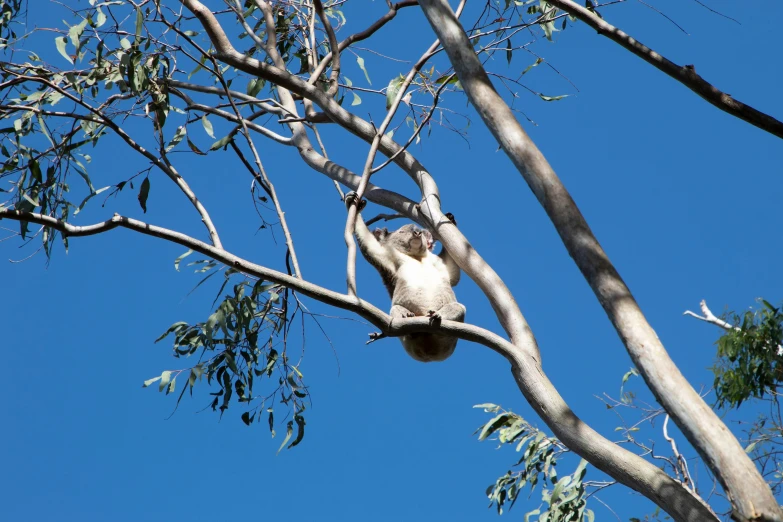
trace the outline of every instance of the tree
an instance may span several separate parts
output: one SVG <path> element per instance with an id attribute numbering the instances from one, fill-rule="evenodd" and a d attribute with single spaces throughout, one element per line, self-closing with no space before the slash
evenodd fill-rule
<path id="1" fill-rule="evenodd" d="M 3 64 L 4 112 L 14 123 L 5 130 L 5 175 L 17 187 L 0 217 L 20 221 L 20 236 L 38 235 L 48 256 L 57 241 L 125 229 L 178 244 L 206 257 L 198 263 L 213 276 L 219 263 L 226 267 L 216 310 L 200 323 L 176 323 L 165 333 L 173 336 L 177 355 L 201 357 L 185 370 L 167 371 L 145 383 L 181 395 L 204 379 L 218 388 L 210 405 L 222 414 L 235 400 L 248 407 L 241 417 L 248 425 L 263 418 L 275 429 L 274 411 L 263 397 L 289 407 L 281 449 L 303 441 L 309 392 L 298 360 L 288 349 L 293 318 L 309 313 L 304 297 L 356 314 L 390 337 L 418 331 L 443 331 L 491 348 L 508 360 L 520 391 L 561 443 L 613 479 L 643 494 L 677 520 L 705 520 L 717 518 L 705 502 L 654 464 L 601 436 L 575 415 L 543 372 L 538 344 L 510 289 L 461 232 L 443 217 L 436 178 L 411 149 L 437 121 L 449 128 L 453 117 L 441 99 L 463 90 L 474 109 L 533 191 L 602 306 L 647 385 L 723 488 L 736 520 L 780 520 L 781 514 L 772 492 L 734 435 L 681 375 L 557 176 L 518 123 L 518 117 L 491 85 L 480 57 L 503 56 L 510 62 L 517 48 L 512 43 L 521 29 L 537 27 L 548 37 L 571 16 L 597 28 L 719 107 L 780 138 L 781 122 L 718 91 L 688 67 L 673 66 L 601 20 L 591 3 L 586 9 L 565 0 L 526 7 L 513 3 L 472 13 L 470 39 L 451 9 L 443 1 L 400 2 L 358 32 L 339 41 L 336 32 L 351 16 L 341 5 L 304 4 L 228 3 L 222 12 L 194 0 L 180 4 L 144 2 L 130 5 L 96 4 L 73 12 L 77 22 L 55 36 L 55 49 L 72 66 L 60 71 L 42 48 L 22 62 L 9 57 Z M 357 208 L 348 208 L 344 234 L 348 253 L 346 294 L 310 282 L 301 269 L 284 205 L 278 197 L 265 160 L 273 144 L 292 147 L 308 167 L 332 179 L 340 196 L 345 186 L 374 202 L 431 229 L 489 301 L 507 338 L 475 325 L 446 322 L 435 326 L 423 317 L 393 325 L 377 304 L 357 298 L 355 246 L 350 234 Z M 215 140 L 208 155 L 229 154 L 252 175 L 253 201 L 275 215 L 286 245 L 284 273 L 225 250 L 218 225 L 176 158 L 181 151 L 207 154 L 190 136 L 198 125 Z M 358 41 L 372 40 L 409 8 L 425 15 L 438 39 L 401 74 L 390 75 L 384 90 L 358 88 L 345 77 L 346 59 Z M 144 214 L 162 172 L 196 211 L 206 232 L 186 234 L 121 214 L 89 225 L 72 225 L 78 213 L 107 195 L 122 199 L 132 189 Z M 92 185 L 87 147 L 118 143 L 143 157 L 146 165 L 100 189 Z M 350 133 L 369 144 L 362 172 L 348 170 L 355 158 L 329 160 L 328 143 Z M 380 186 L 392 167 L 403 171 L 415 182 L 419 193 L 410 198 Z M 363 93 L 384 95 L 386 110 L 380 122 L 363 117 L 357 110 Z M 75 171 L 85 179 L 84 197 L 72 198 L 68 178 Z M 19 4 L 7 3 L 4 30 L 11 32 Z M 19 49 L 19 34 L 9 34 L 9 53 Z M 370 83 L 370 74 L 360 53 L 355 62 Z M 268 383 L 270 390 L 259 395 L 257 380 Z M 396 139 L 406 124 L 412 129 L 406 139 Z M 42 33 L 23 34 L 31 43 Z M 558 97 L 537 93 L 543 100 L 556 101 Z M 519 81 L 501 74 L 498 81 Z"/>

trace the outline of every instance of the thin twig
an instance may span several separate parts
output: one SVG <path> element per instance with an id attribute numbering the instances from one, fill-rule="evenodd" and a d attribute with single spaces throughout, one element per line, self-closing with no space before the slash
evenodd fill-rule
<path id="1" fill-rule="evenodd" d="M 329 87 L 327 93 L 328 96 L 333 97 L 337 94 L 338 88 L 338 81 L 340 73 L 340 54 L 339 45 L 337 41 L 336 36 L 329 20 L 325 13 L 321 0 L 312 0 L 317 14 L 323 25 L 326 32 L 332 56 L 331 61 L 332 66 L 329 81 Z"/>
<path id="2" fill-rule="evenodd" d="M 285 237 L 288 250 L 293 266 L 295 275 L 301 280 L 302 276 L 292 238 L 285 215 L 274 187 L 267 175 L 253 141 L 249 133 L 247 125 L 229 92 L 228 86 L 223 77 L 219 73 L 218 77 L 222 85 L 225 90 L 229 101 L 242 127 L 242 132 L 245 137 L 254 159 L 259 173 L 265 183 L 265 187 L 272 200 Z M 238 17 L 248 33 L 255 36 L 252 30 L 245 20 L 242 14 L 242 7 L 238 0 L 236 2 L 236 13 Z M 274 45 L 273 37 L 274 31 L 267 31 L 267 42 L 258 42 L 265 48 Z"/>
<path id="3" fill-rule="evenodd" d="M 66 90 L 44 78 L 38 77 L 25 77 L 28 81 L 40 83 L 61 94 L 93 114 L 96 120 L 113 131 L 132 148 L 148 159 L 163 172 L 176 184 L 198 212 L 209 234 L 211 242 L 218 248 L 222 248 L 222 244 L 215 226 L 208 212 L 201 202 L 181 175 L 174 169 L 139 144 L 118 125 L 100 111 L 87 103 L 82 99 L 74 96 Z M 2 66 L 4 71 L 19 77 L 17 73 Z"/>
<path id="4" fill-rule="evenodd" d="M 673 452 L 678 462 L 683 479 L 683 485 L 695 493 L 695 485 L 689 471 L 687 463 L 683 456 L 679 452 L 675 441 L 668 433 L 668 423 L 670 418 L 668 414 L 667 414 L 664 419 L 662 430 L 664 438 L 670 443 Z"/>

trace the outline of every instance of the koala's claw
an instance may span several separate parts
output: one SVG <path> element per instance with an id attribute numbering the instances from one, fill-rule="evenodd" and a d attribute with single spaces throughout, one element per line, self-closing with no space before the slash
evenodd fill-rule
<path id="1" fill-rule="evenodd" d="M 412 312 L 407 312 L 405 315 L 405 317 L 410 318 L 415 317 L 415 314 Z"/>
<path id="2" fill-rule="evenodd" d="M 427 312 L 427 317 L 429 317 L 429 321 L 431 325 L 440 323 L 441 319 L 441 318 L 440 314 L 436 311 L 431 310 Z"/>
<path id="3" fill-rule="evenodd" d="M 344 201 L 346 205 L 346 208 L 350 208 L 350 206 L 356 202 L 357 210 L 360 213 L 366 205 L 366 200 L 363 199 L 357 202 L 358 195 L 354 190 L 345 195 Z"/>
<path id="4" fill-rule="evenodd" d="M 444 214 L 446 218 L 447 218 L 456 226 L 457 224 L 456 220 L 453 214 L 449 212 L 448 212 Z"/>

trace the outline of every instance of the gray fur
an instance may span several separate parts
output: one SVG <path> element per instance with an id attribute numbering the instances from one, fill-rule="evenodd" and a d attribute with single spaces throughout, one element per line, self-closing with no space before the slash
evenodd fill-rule
<path id="1" fill-rule="evenodd" d="M 435 243 L 432 234 L 411 224 L 405 225 L 392 233 L 383 227 L 370 232 L 359 212 L 356 219 L 355 232 L 362 254 L 379 272 L 392 300 L 391 320 L 420 316 L 429 316 L 434 321 L 444 320 L 464 321 L 466 308 L 457 301 L 452 289 L 460 280 L 460 270 L 444 247 L 438 256 L 431 252 Z M 436 334 L 418 333 L 400 337 L 407 353 L 416 360 L 424 362 L 443 361 L 453 353 L 457 342 L 457 338 Z M 346 196 L 347 205 L 356 197 L 354 192 Z"/>

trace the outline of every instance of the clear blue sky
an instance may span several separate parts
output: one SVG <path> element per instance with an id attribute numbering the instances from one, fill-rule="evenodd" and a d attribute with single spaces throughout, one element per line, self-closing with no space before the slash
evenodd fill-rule
<path id="1" fill-rule="evenodd" d="M 146 379 L 190 364 L 172 358 L 168 342 L 152 343 L 173 322 L 206 319 L 217 287 L 202 288 L 187 296 L 200 277 L 172 267 L 183 248 L 121 230 L 102 236 L 72 240 L 67 256 L 60 247 L 47 268 L 43 254 L 17 264 L 0 263 L 3 300 L 2 456 L 0 519 L 17 521 L 168 520 L 496 520 L 483 491 L 519 457 L 509 449 L 496 451 L 492 442 L 477 443 L 471 432 L 489 418 L 471 405 L 487 402 L 502 404 L 545 428 L 522 398 L 503 359 L 485 348 L 462 341 L 447 363 L 424 365 L 409 359 L 395 339 L 364 346 L 369 327 L 352 321 L 324 320 L 334 351 L 314 326 L 308 326 L 304 374 L 314 399 L 302 445 L 274 456 L 279 444 L 262 425 L 244 427 L 235 404 L 222 419 L 207 410 L 206 386 L 169 418 L 176 401 L 140 384 Z M 759 295 L 778 303 L 783 296 L 779 224 L 783 179 L 783 141 L 715 109 L 687 89 L 579 23 L 549 42 L 541 40 L 532 47 L 579 88 L 542 65 L 526 75 L 527 86 L 549 95 L 573 95 L 549 104 L 521 90 L 516 105 L 539 125 L 524 124 L 568 188 L 677 364 L 695 387 L 710 386 L 715 328 L 681 315 L 705 298 L 716 312 L 750 306 Z M 606 392 L 617 397 L 621 378 L 631 364 L 623 346 L 530 191 L 469 108 L 451 94 L 452 107 L 471 116 L 470 143 L 440 128 L 412 150 L 438 180 L 446 210 L 454 212 L 464 233 L 511 287 L 541 346 L 544 369 L 575 412 L 610 439 L 619 421 L 595 396 Z M 693 1 L 658 0 L 655 5 L 686 28 L 688 36 L 652 10 L 631 2 L 602 10 L 608 20 L 678 63 L 696 65 L 697 72 L 726 92 L 778 118 L 783 118 L 780 21 L 783 5 L 767 0 L 752 5 L 715 1 L 707 4 L 741 21 L 742 26 L 708 12 Z M 293 152 L 259 139 L 261 154 L 286 208 L 305 278 L 333 289 L 344 290 L 344 211 L 327 179 L 304 166 Z M 248 177 L 223 154 L 203 159 L 182 154 L 180 168 L 213 214 L 227 249 L 279 270 L 283 251 L 259 225 L 247 195 Z M 145 220 L 205 237 L 195 215 L 156 172 Z M 405 37 L 382 31 L 378 47 L 397 58 L 416 59 L 434 37 L 415 7 L 399 14 Z M 115 141 L 113 149 L 93 150 L 92 180 L 98 188 L 128 177 L 145 165 Z M 465 277 L 456 291 L 470 322 L 500 331 L 490 308 L 473 283 Z M 330 155 L 354 170 L 361 169 L 368 146 L 345 133 L 327 134 Z M 650 502 L 618 486 L 600 496 L 624 520 L 653 511 Z M 134 193 L 126 192 L 103 208 L 94 204 L 73 221 L 79 225 L 104 220 L 115 211 L 142 218 Z M 359 294 L 386 309 L 389 301 L 376 274 L 360 260 Z M 376 89 L 407 67 L 361 51 Z M 359 30 L 386 8 L 378 0 L 349 15 L 345 34 Z M 389 168 L 375 182 L 416 198 L 415 188 L 398 169 Z M 68 14 L 36 9 L 41 0 L 32 1 L 29 24 L 59 27 Z M 358 114 L 383 120 L 383 102 L 363 94 Z M 32 253 L 13 239 L 0 244 L 1 258 L 18 260 Z M 537 491 L 502 518 L 518 519 L 540 503 Z M 356 86 L 368 86 L 349 54 L 345 71 Z M 518 73 L 534 59 L 519 53 L 510 68 Z M 192 136 L 205 149 L 212 141 L 194 125 Z M 614 520 L 611 513 L 594 501 L 597 520 Z M 45 53 L 57 58 L 48 32 Z M 659 438 L 660 424 L 640 438 Z M 641 380 L 632 385 L 643 396 Z M 602 478 L 591 468 L 587 478 Z"/>

